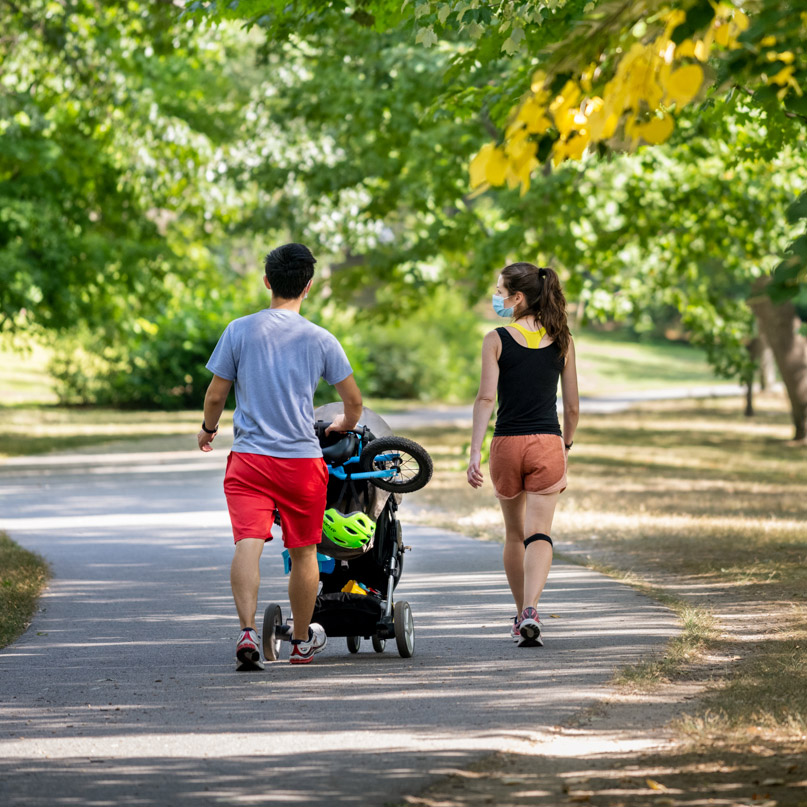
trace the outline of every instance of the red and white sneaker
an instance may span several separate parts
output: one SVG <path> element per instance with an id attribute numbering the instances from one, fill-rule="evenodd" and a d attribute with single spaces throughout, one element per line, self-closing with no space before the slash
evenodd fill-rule
<path id="1" fill-rule="evenodd" d="M 540 636 L 540 632 L 539 616 L 535 608 L 528 607 L 522 612 L 519 625 L 519 630 L 520 638 L 518 642 L 518 647 L 536 647 L 543 646 L 543 642 Z"/>
<path id="2" fill-rule="evenodd" d="M 310 663 L 313 659 L 314 655 L 322 651 L 325 647 L 327 643 L 327 638 L 324 630 L 321 625 L 312 622 L 309 627 L 309 636 L 308 640 L 291 640 L 291 651 L 289 661 L 293 664 L 305 664 Z"/>
<path id="3" fill-rule="evenodd" d="M 261 658 L 260 646 L 257 631 L 253 628 L 245 628 L 240 632 L 236 650 L 236 671 L 249 671 L 264 670 L 265 666 Z"/>
<path id="4" fill-rule="evenodd" d="M 521 635 L 519 631 L 520 624 L 520 620 L 519 615 L 516 615 L 511 626 L 510 634 L 511 638 L 514 642 L 519 642 L 521 638 Z"/>

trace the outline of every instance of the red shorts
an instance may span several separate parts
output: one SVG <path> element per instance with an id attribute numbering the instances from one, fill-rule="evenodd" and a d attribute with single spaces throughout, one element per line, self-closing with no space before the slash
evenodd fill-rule
<path id="1" fill-rule="evenodd" d="M 259 538 L 269 542 L 273 537 L 271 533 L 275 508 L 280 512 L 284 545 L 289 549 L 321 543 L 328 476 L 326 462 L 321 458 L 281 458 L 258 454 L 231 452 L 228 458 L 224 486 L 235 542 L 245 538 Z"/>
<path id="2" fill-rule="evenodd" d="M 510 499 L 519 496 L 522 492 L 546 495 L 561 492 L 566 488 L 567 478 L 566 454 L 562 437 L 550 434 L 535 434 L 514 436 L 497 436 L 492 439 L 489 459 L 491 479 L 497 499 Z"/>

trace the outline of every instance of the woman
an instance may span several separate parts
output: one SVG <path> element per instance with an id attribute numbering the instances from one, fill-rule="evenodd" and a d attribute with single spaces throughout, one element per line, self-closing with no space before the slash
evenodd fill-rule
<path id="1" fill-rule="evenodd" d="M 483 340 L 481 380 L 473 411 L 473 429 L 467 478 L 473 488 L 482 486 L 481 447 L 498 393 L 498 412 L 490 453 L 490 475 L 505 523 L 504 568 L 518 612 L 511 627 L 511 637 L 522 647 L 542 645 L 537 607 L 552 561 L 551 527 L 559 494 L 565 489 L 567 460 L 578 421 L 579 405 L 574 346 L 567 323 L 566 304 L 557 273 L 552 268 L 541 268 L 520 261 L 501 270 L 492 304 L 498 316 L 514 318 L 511 324 L 489 332 Z M 557 385 L 560 378 L 563 402 L 563 432 L 557 416 Z"/>

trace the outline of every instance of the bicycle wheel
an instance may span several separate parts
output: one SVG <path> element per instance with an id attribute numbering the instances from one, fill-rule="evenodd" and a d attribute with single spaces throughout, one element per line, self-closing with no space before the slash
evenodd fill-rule
<path id="1" fill-rule="evenodd" d="M 385 491 L 396 493 L 409 493 L 420 489 L 426 485 L 431 478 L 433 471 L 432 459 L 426 450 L 416 442 L 403 437 L 390 436 L 379 438 L 368 443 L 361 452 L 360 467 L 363 472 L 381 471 L 394 471 L 390 477 L 368 479 L 375 485 Z"/>

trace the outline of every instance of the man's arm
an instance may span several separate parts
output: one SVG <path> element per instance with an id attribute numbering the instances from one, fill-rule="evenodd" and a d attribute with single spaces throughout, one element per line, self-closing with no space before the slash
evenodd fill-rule
<path id="1" fill-rule="evenodd" d="M 363 410 L 362 395 L 352 374 L 334 385 L 336 390 L 344 404 L 344 414 L 337 416 L 326 430 L 326 435 L 333 431 L 342 432 L 354 429 L 360 418 Z"/>
<path id="2" fill-rule="evenodd" d="M 229 392 L 232 386 L 232 381 L 220 377 L 214 374 L 213 378 L 206 392 L 204 404 L 204 414 L 203 423 L 207 430 L 201 429 L 197 436 L 198 443 L 200 450 L 207 452 L 213 450 L 211 445 L 218 427 L 219 420 L 224 409 Z"/>

